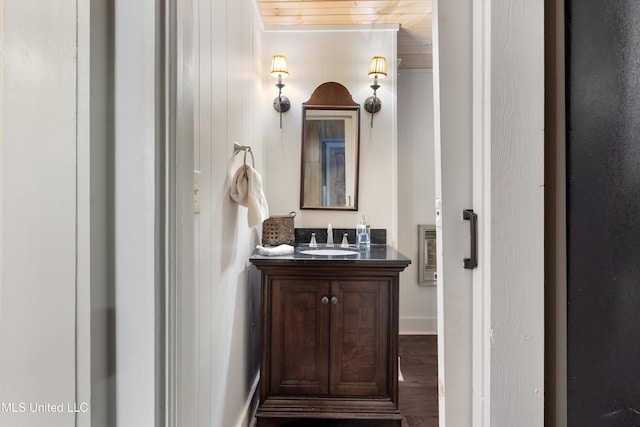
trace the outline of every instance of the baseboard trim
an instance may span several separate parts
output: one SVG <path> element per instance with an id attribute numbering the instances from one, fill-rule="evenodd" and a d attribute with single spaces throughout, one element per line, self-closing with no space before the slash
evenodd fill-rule
<path id="1" fill-rule="evenodd" d="M 243 408 L 241 415 L 236 427 L 254 427 L 256 423 L 255 416 L 257 409 L 259 398 L 258 388 L 260 376 L 261 375 L 257 374 L 254 380 L 251 390 Z"/>
<path id="2" fill-rule="evenodd" d="M 401 317 L 399 320 L 399 335 L 437 335 L 437 318 L 419 317 Z"/>

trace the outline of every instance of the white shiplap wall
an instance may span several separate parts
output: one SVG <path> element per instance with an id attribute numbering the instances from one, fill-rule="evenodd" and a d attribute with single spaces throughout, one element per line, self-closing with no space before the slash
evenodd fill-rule
<path id="1" fill-rule="evenodd" d="M 255 102 L 261 91 L 260 61 L 261 31 L 254 3 L 250 0 L 225 0 L 221 1 L 193 1 L 192 17 L 184 15 L 181 24 L 193 33 L 193 70 L 184 69 L 184 78 L 192 83 L 194 140 L 181 140 L 181 144 L 193 144 L 193 169 L 201 171 L 201 213 L 194 215 L 194 283 L 192 289 L 183 288 L 184 296 L 189 299 L 182 307 L 183 332 L 189 346 L 179 349 L 181 355 L 193 362 L 193 367 L 185 366 L 192 384 L 184 383 L 193 397 L 192 401 L 182 400 L 180 425 L 215 427 L 240 427 L 249 425 L 258 371 L 258 353 L 256 348 L 259 320 L 254 318 L 258 287 L 251 286 L 248 261 L 258 230 L 247 227 L 247 209 L 233 202 L 229 197 L 230 179 L 242 160 L 242 156 L 233 156 L 233 141 L 252 146 L 256 160 L 256 168 L 261 174 L 264 170 L 260 117 L 256 112 L 261 106 Z M 189 117 L 183 117 L 185 127 L 189 125 Z M 193 325 L 193 329 L 184 326 Z"/>

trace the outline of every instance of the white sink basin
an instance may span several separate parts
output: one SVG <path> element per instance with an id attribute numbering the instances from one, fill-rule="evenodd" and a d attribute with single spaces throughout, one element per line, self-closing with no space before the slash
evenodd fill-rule
<path id="1" fill-rule="evenodd" d="M 340 249 L 314 249 L 310 250 L 299 251 L 300 253 L 308 255 L 329 256 L 338 256 L 357 255 L 358 252 L 348 250 Z"/>

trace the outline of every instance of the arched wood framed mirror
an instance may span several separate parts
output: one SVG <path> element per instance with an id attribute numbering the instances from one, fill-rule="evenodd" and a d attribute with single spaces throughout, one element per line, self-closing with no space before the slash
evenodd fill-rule
<path id="1" fill-rule="evenodd" d="M 317 87 L 308 101 L 303 104 L 301 180 L 300 209 L 358 210 L 359 145 L 360 139 L 360 105 L 353 101 L 352 96 L 344 86 L 335 82 L 326 82 Z"/>

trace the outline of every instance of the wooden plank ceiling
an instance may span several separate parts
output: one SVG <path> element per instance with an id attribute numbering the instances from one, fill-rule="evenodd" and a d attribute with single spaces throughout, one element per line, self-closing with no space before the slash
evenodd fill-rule
<path id="1" fill-rule="evenodd" d="M 401 60 L 399 69 L 432 69 L 432 0 L 257 0 L 265 28 L 289 25 L 301 26 L 308 25 L 343 25 L 400 24 L 400 29 L 398 35 L 398 56 Z"/>

